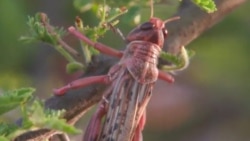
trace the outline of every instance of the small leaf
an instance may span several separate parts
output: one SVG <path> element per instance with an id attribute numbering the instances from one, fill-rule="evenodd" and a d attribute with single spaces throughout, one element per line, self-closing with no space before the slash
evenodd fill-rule
<path id="1" fill-rule="evenodd" d="M 194 3 L 202 9 L 209 13 L 212 13 L 216 11 L 217 9 L 215 4 L 213 0 L 192 0 L 193 2 Z"/>
<path id="2" fill-rule="evenodd" d="M 18 126 L 14 125 L 14 124 L 0 123 L 0 135 L 8 136 L 10 134 L 14 132 L 18 129 Z"/>
<path id="3" fill-rule="evenodd" d="M 73 126 L 67 123 L 65 119 L 62 118 L 62 117 L 65 112 L 64 110 L 44 110 L 43 106 L 41 102 L 35 101 L 31 107 L 29 108 L 28 109 L 28 119 L 32 124 L 32 126 L 40 128 L 44 128 L 58 130 L 66 133 L 75 134 L 81 132 Z"/>
<path id="4" fill-rule="evenodd" d="M 28 113 L 27 112 L 28 117 L 28 121 L 29 119 L 33 124 L 34 125 L 38 126 L 42 125 L 45 119 L 45 115 L 43 107 L 41 103 L 42 102 L 34 101 L 32 105 L 32 106 L 27 109 Z"/>
<path id="5" fill-rule="evenodd" d="M 67 73 L 71 74 L 75 72 L 83 69 L 84 67 L 81 63 L 77 62 L 71 62 L 67 64 L 66 69 Z"/>
<path id="6" fill-rule="evenodd" d="M 160 55 L 160 58 L 163 60 L 169 62 L 167 63 L 171 63 L 168 65 L 161 65 L 160 68 L 166 71 L 179 71 L 184 69 L 188 67 L 190 58 L 194 55 L 194 51 L 189 51 L 183 46 L 182 46 L 179 53 L 177 55 L 173 55 L 169 53 L 162 51 Z"/>
<path id="7" fill-rule="evenodd" d="M 0 95 L 0 115 L 11 110 L 15 108 L 21 104 L 26 102 L 31 99 L 32 95 L 35 90 L 34 88 L 23 88 L 19 89 L 7 92 L 2 95 Z"/>
<path id="8" fill-rule="evenodd" d="M 91 9 L 92 5 L 92 1 L 90 0 L 74 0 L 73 3 L 74 7 L 81 12 L 84 12 Z"/>
<path id="9" fill-rule="evenodd" d="M 46 28 L 44 24 L 42 23 L 44 19 L 42 19 L 42 13 L 37 13 L 34 17 L 30 17 L 29 15 L 27 25 L 28 25 L 30 30 L 29 31 L 29 35 L 23 36 L 21 36 L 20 40 L 26 42 L 41 41 L 52 44 L 58 44 L 57 39 L 59 36 L 63 36 L 66 33 L 64 29 L 62 28 L 57 27 L 53 27 L 53 32 L 54 30 L 55 34 L 51 34 Z M 48 23 L 49 23 L 49 19 L 46 19 Z"/>
<path id="10" fill-rule="evenodd" d="M 9 141 L 9 139 L 5 138 L 5 137 L 0 135 L 0 141 Z"/>
<path id="11" fill-rule="evenodd" d="M 176 56 L 167 52 L 162 51 L 160 55 L 160 58 L 164 60 L 165 61 L 167 61 L 171 63 L 172 64 L 176 64 L 174 65 L 180 64 L 181 61 L 180 60 L 178 57 L 179 56 Z"/>
<path id="12" fill-rule="evenodd" d="M 45 128 L 53 129 L 65 132 L 71 134 L 76 134 L 81 132 L 81 131 L 77 129 L 73 126 L 68 124 L 65 119 L 58 119 L 58 117 L 53 117 L 49 118 L 44 122 Z"/>

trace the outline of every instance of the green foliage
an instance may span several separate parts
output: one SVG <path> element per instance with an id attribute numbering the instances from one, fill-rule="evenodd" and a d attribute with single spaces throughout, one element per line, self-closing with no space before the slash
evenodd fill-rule
<path id="1" fill-rule="evenodd" d="M 33 17 L 30 16 L 29 15 L 27 24 L 30 30 L 29 33 L 31 34 L 28 36 L 21 36 L 20 39 L 21 40 L 25 42 L 42 41 L 50 44 L 57 45 L 57 40 L 58 36 L 62 36 L 66 33 L 64 29 L 62 28 L 57 27 L 53 27 L 53 31 L 54 30 L 56 34 L 52 35 L 51 34 L 46 28 L 43 22 L 41 21 L 43 20 L 40 12 Z M 47 22 L 49 23 L 49 21 L 47 18 Z"/>
<path id="2" fill-rule="evenodd" d="M 47 43 L 51 45 L 69 61 L 69 63 L 79 64 L 78 65 L 78 66 L 73 68 L 72 70 L 67 70 L 67 72 L 74 72 L 84 68 L 84 65 L 83 65 L 75 60 L 70 54 L 70 53 L 76 56 L 78 53 L 72 48 L 62 40 L 62 36 L 67 32 L 62 28 L 61 28 L 50 25 L 49 20 L 46 14 L 42 13 L 38 13 L 33 17 L 28 17 L 28 21 L 27 23 L 29 27 L 30 31 L 29 30 L 30 35 L 28 36 L 23 36 L 19 39 L 22 41 L 26 42 L 41 41 Z M 70 69 L 72 68 L 68 68 L 66 69 Z"/>
<path id="3" fill-rule="evenodd" d="M 96 16 L 99 20 L 100 21 L 98 25 L 96 26 L 91 27 L 87 25 L 84 25 L 83 20 L 78 17 L 77 16 L 75 24 L 78 30 L 84 34 L 93 41 L 96 41 L 102 36 L 110 29 L 114 29 L 114 28 L 119 22 L 119 20 L 117 20 L 118 17 L 126 13 L 127 11 L 127 9 L 119 8 L 112 8 L 106 5 L 104 1 L 104 4 L 100 4 L 98 5 L 94 4 L 92 7 L 92 11 L 94 12 Z M 99 52 L 85 43 L 81 41 L 80 42 L 81 46 L 84 56 L 84 60 L 86 64 L 90 63 L 91 61 L 91 56 L 99 54 Z"/>
<path id="4" fill-rule="evenodd" d="M 190 61 L 191 57 L 193 57 L 195 53 L 194 51 L 185 49 L 185 47 L 183 47 L 180 49 L 180 53 L 178 55 L 174 55 L 167 52 L 162 51 L 160 55 L 160 58 L 165 61 L 166 61 L 172 65 L 166 65 L 160 66 L 161 69 L 167 71 L 177 71 L 185 69 L 189 64 L 189 59 Z"/>
<path id="5" fill-rule="evenodd" d="M 144 7 L 146 6 L 149 7 L 150 0 L 118 0 L 120 1 L 114 0 L 101 0 L 97 1 L 85 0 L 74 0 L 73 2 L 76 9 L 80 11 L 81 12 L 85 12 L 89 10 L 90 10 L 97 15 L 98 15 L 98 9 L 104 2 L 105 7 L 106 7 L 111 10 L 108 11 L 108 12 L 111 16 L 113 10 L 117 9 L 118 8 L 110 8 L 113 7 L 120 7 L 119 9 L 129 9 L 127 14 L 123 15 L 123 17 L 122 21 L 125 23 L 129 23 L 138 24 L 140 21 L 140 10 Z M 107 6 L 106 4 L 107 2 Z"/>
<path id="6" fill-rule="evenodd" d="M 28 123 L 26 127 L 31 128 L 42 128 L 53 129 L 68 133 L 79 133 L 80 131 L 76 129 L 72 126 L 68 124 L 67 123 L 65 119 L 62 119 L 62 117 L 65 112 L 64 110 L 56 110 L 58 111 L 52 110 L 44 110 L 42 103 L 37 101 L 34 101 L 32 105 L 29 107 L 25 107 L 24 112 L 24 123 Z"/>
<path id="7" fill-rule="evenodd" d="M 215 4 L 213 0 L 192 0 L 194 3 L 202 9 L 209 13 L 215 12 L 217 9 Z"/>
<path id="8" fill-rule="evenodd" d="M 5 137 L 0 135 L 0 140 L 3 141 L 10 141 Z"/>
<path id="9" fill-rule="evenodd" d="M 70 54 L 70 53 L 76 56 L 81 53 L 78 53 L 61 39 L 65 32 L 62 28 L 55 27 L 50 25 L 48 17 L 43 13 L 39 13 L 32 17 L 28 17 L 28 25 L 30 29 L 30 36 L 23 36 L 19 39 L 26 42 L 37 41 L 41 41 L 50 44 L 67 59 L 69 63 L 66 67 L 66 71 L 69 73 L 73 73 L 79 70 L 84 69 L 86 65 L 91 62 L 92 55 L 97 55 L 99 52 L 93 48 L 88 46 L 88 45 L 81 41 L 80 42 L 84 57 L 84 62 L 82 63 L 76 61 Z M 96 16 L 100 21 L 97 26 L 91 27 L 84 25 L 82 20 L 77 16 L 76 22 L 76 26 L 78 30 L 87 36 L 93 41 L 96 41 L 107 32 L 110 28 L 115 29 L 114 26 L 118 24 L 119 20 L 116 19 L 128 11 L 123 8 L 111 8 L 104 3 L 105 4 L 97 4 L 92 6 L 92 10 L 94 11 Z M 79 3 L 86 5 L 86 3 L 91 1 L 78 2 L 76 0 L 75 3 Z"/>
<path id="10" fill-rule="evenodd" d="M 69 74 L 71 74 L 75 72 L 84 68 L 83 64 L 78 62 L 71 62 L 67 64 L 66 67 L 66 72 Z"/>
<path id="11" fill-rule="evenodd" d="M 1 121 L 0 126 L 0 139 L 4 140 L 11 140 L 23 133 L 28 131 L 45 128 L 60 131 L 66 133 L 73 134 L 80 133 L 80 130 L 77 129 L 73 126 L 68 124 L 65 119 L 62 118 L 65 112 L 64 110 L 44 110 L 44 107 L 42 103 L 36 100 L 31 104 L 28 104 L 28 101 L 30 101 L 32 94 L 35 90 L 32 88 L 23 88 L 21 89 L 15 90 L 8 92 L 7 92 L 0 97 L 1 106 L 0 104 L 1 111 L 1 115 L 2 114 L 11 110 L 17 107 L 18 105 L 21 109 L 22 115 L 22 125 L 20 126 L 15 125 L 17 124 L 4 123 L 6 122 Z"/>
<path id="12" fill-rule="evenodd" d="M 13 133 L 18 130 L 19 127 L 17 125 L 13 124 L 5 123 L 1 122 L 0 125 L 0 136 L 5 137 L 5 138 L 9 135 Z"/>
<path id="13" fill-rule="evenodd" d="M 0 96 L 0 115 L 5 113 L 6 112 L 7 112 L 15 108 L 21 104 L 25 103 L 29 100 L 31 99 L 32 95 L 32 93 L 36 90 L 33 88 L 23 88 L 19 89 L 7 92 L 1 95 Z"/>
<path id="14" fill-rule="evenodd" d="M 87 0 L 88 1 L 82 0 L 75 0 L 74 5 L 80 12 L 84 12 L 90 9 L 94 13 L 99 20 L 99 25 L 91 27 L 87 25 L 84 25 L 83 20 L 78 17 L 76 19 L 76 26 L 78 30 L 84 34 L 93 41 L 96 41 L 102 36 L 110 29 L 115 30 L 115 26 L 119 23 L 118 17 L 126 13 L 127 17 L 124 17 L 125 21 L 133 21 L 137 23 L 140 22 L 140 15 L 138 15 L 140 8 L 149 3 L 149 0 L 141 1 L 121 1 L 117 2 L 112 0 L 109 0 L 107 5 L 105 0 L 100 4 L 99 2 Z M 73 73 L 77 71 L 85 68 L 91 61 L 92 56 L 98 54 L 99 52 L 93 48 L 81 41 L 80 42 L 81 48 L 83 53 L 84 61 L 83 63 L 77 62 L 70 54 L 70 53 L 75 55 L 79 54 L 62 40 L 61 38 L 65 31 L 61 28 L 50 25 L 49 20 L 44 13 L 39 13 L 34 17 L 29 17 L 28 21 L 28 25 L 30 29 L 30 36 L 24 36 L 20 39 L 27 42 L 33 41 L 37 41 L 37 40 L 45 42 L 50 44 L 67 59 L 69 63 L 66 67 L 66 71 L 69 73 Z M 193 2 L 202 8 L 209 12 L 216 10 L 215 6 L 213 1 L 209 0 L 194 0 Z M 113 4 L 123 6 L 123 7 L 119 8 L 112 8 L 108 6 Z M 126 12 L 128 11 L 126 7 L 130 9 L 128 13 Z"/>
<path id="15" fill-rule="evenodd" d="M 163 60 L 168 61 L 173 64 L 176 65 L 181 64 L 181 62 L 182 62 L 180 58 L 174 55 L 167 52 L 162 51 L 161 54 L 161 56 L 160 56 Z"/>
<path id="16" fill-rule="evenodd" d="M 84 12 L 90 10 L 94 10 L 95 8 L 96 7 L 104 3 L 106 3 L 111 7 L 125 7 L 129 8 L 134 6 L 141 7 L 142 7 L 146 5 L 148 6 L 150 1 L 148 0 L 118 0 L 120 1 L 114 0 L 93 0 L 95 1 L 91 0 L 74 0 L 73 3 L 75 8 L 81 12 Z"/>

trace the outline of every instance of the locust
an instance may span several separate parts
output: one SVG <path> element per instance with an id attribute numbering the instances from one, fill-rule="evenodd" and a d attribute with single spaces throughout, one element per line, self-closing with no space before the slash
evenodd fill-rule
<path id="1" fill-rule="evenodd" d="M 101 43 L 92 41 L 87 37 L 72 26 L 68 28 L 69 32 L 87 44 L 100 51 L 101 53 L 120 58 L 119 62 L 110 68 L 109 72 L 104 75 L 94 76 L 82 78 L 71 82 L 63 87 L 54 90 L 55 95 L 63 95 L 69 90 L 87 86 L 99 83 L 106 84 L 109 86 L 104 93 L 103 98 L 100 102 L 96 111 L 90 121 L 85 131 L 85 134 L 83 138 L 84 141 L 142 141 L 142 131 L 144 127 L 146 119 L 146 107 L 152 95 L 152 91 L 156 81 L 160 79 L 170 83 L 174 82 L 174 78 L 170 73 L 162 71 L 157 68 L 159 58 L 163 47 L 164 41 L 167 36 L 167 31 L 164 26 L 168 22 L 179 19 L 179 17 L 174 17 L 166 20 L 162 20 L 159 18 L 153 17 L 152 6 L 151 7 L 151 15 L 150 20 L 139 25 L 126 36 L 127 45 L 125 51 L 119 51 L 112 48 Z M 181 47 L 182 53 L 186 55 L 184 47 Z"/>

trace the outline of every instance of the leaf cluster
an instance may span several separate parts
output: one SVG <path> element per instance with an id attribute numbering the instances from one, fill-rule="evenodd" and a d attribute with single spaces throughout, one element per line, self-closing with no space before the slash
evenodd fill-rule
<path id="1" fill-rule="evenodd" d="M 12 123 L 8 123 L 4 121 L 0 121 L 0 140 L 12 140 L 19 135 L 25 132 L 40 129 L 52 129 L 58 131 L 65 132 L 63 133 L 75 134 L 81 132 L 73 126 L 68 124 L 64 118 L 63 120 L 63 116 L 65 112 L 64 110 L 45 110 L 43 104 L 37 100 L 32 101 L 33 97 L 33 94 L 35 90 L 34 88 L 22 88 L 15 90 L 6 92 L 0 96 L 0 115 L 2 115 L 7 112 L 8 112 L 17 108 L 20 108 L 22 115 L 22 121 L 21 125 L 14 124 Z"/>
<path id="2" fill-rule="evenodd" d="M 29 42 L 40 41 L 55 45 L 57 45 L 57 38 L 62 36 L 65 35 L 66 31 L 63 28 L 54 26 L 53 29 L 55 33 L 53 34 L 51 34 L 47 28 L 44 26 L 47 26 L 43 23 L 46 21 L 49 25 L 49 19 L 43 19 L 45 18 L 41 16 L 41 13 L 38 14 L 37 13 L 34 17 L 28 16 L 27 26 L 28 25 L 30 32 L 29 30 L 29 35 L 19 37 L 21 38 L 19 39 L 25 42 Z"/>
<path id="3" fill-rule="evenodd" d="M 139 12 L 142 7 L 146 5 L 149 7 L 151 1 L 147 0 L 138 1 L 140 0 L 133 1 L 133 0 L 124 1 L 106 0 L 101 1 L 83 0 L 74 0 L 73 3 L 76 9 L 77 9 L 81 12 L 85 12 L 91 10 L 96 16 L 99 20 L 99 24 L 91 27 L 87 25 L 84 25 L 83 20 L 78 17 L 76 19 L 75 24 L 78 30 L 80 31 L 93 41 L 96 41 L 102 36 L 110 29 L 117 31 L 115 27 L 119 22 L 118 17 L 124 15 L 123 19 L 128 22 L 134 21 L 135 22 L 139 22 L 138 17 L 140 17 Z M 28 24 L 30 31 L 30 36 L 22 36 L 20 39 L 27 42 L 38 41 L 46 42 L 51 45 L 61 54 L 66 58 L 69 62 L 66 67 L 66 71 L 69 73 L 73 73 L 79 70 L 85 70 L 91 61 L 92 56 L 97 55 L 99 52 L 86 44 L 80 40 L 81 51 L 80 53 L 76 51 L 65 42 L 61 39 L 66 32 L 63 28 L 52 26 L 49 22 L 49 18 L 43 13 L 39 13 L 32 17 L 28 17 Z M 216 7 L 213 0 L 192 0 L 195 4 L 208 12 L 212 12 L 216 10 Z M 79 55 L 79 54 L 83 54 L 83 61 L 76 61 L 75 57 Z M 114 4 L 117 8 L 111 8 Z"/>

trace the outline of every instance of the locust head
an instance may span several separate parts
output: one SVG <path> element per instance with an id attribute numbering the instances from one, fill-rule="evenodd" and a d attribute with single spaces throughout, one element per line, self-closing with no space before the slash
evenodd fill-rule
<path id="1" fill-rule="evenodd" d="M 174 17 L 164 21 L 158 18 L 152 17 L 151 17 L 149 21 L 141 24 L 131 31 L 126 38 L 126 39 L 128 42 L 137 41 L 145 41 L 150 42 L 156 44 L 161 47 L 163 47 L 164 40 L 167 36 L 167 31 L 165 28 L 165 24 L 170 21 L 172 21 L 180 18 L 178 17 Z"/>

